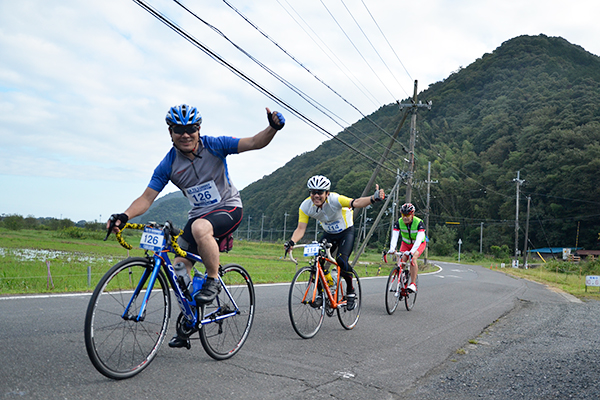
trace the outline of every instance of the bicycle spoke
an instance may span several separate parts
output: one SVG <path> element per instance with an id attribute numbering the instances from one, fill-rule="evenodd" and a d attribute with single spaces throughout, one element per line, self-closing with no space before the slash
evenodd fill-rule
<path id="1" fill-rule="evenodd" d="M 247 338 L 254 318 L 255 297 L 253 284 L 248 274 L 242 266 L 231 264 L 224 267 L 222 278 L 224 286 L 216 299 L 211 303 L 203 307 L 203 314 L 214 321 L 202 326 L 200 332 L 200 338 L 203 346 L 208 355 L 215 359 L 220 360 L 228 359 L 240 350 Z M 228 290 L 231 296 L 227 294 Z"/>
<path id="2" fill-rule="evenodd" d="M 392 315 L 396 309 L 399 303 L 400 297 L 400 291 L 399 270 L 397 267 L 392 269 L 388 278 L 386 286 L 385 299 L 386 310 L 388 314 Z"/>
<path id="3" fill-rule="evenodd" d="M 315 286 L 315 274 L 311 267 L 302 267 L 295 275 L 291 284 L 288 299 L 288 310 L 293 329 L 301 338 L 308 339 L 314 337 L 322 325 L 324 317 L 324 307 L 315 307 L 312 303 Z"/>
<path id="4" fill-rule="evenodd" d="M 143 321 L 137 321 L 121 318 L 133 294 L 135 288 L 146 270 L 153 267 L 146 258 L 129 258 L 117 264 L 108 271 L 100 281 L 89 302 L 84 328 L 86 348 L 91 361 L 98 371 L 111 379 L 122 379 L 131 377 L 142 371 L 154 358 L 166 334 L 170 312 L 170 298 L 167 280 L 163 273 L 159 273 L 151 295 L 148 300 Z M 129 307 L 128 315 L 138 316 L 145 293 L 145 287 Z"/>

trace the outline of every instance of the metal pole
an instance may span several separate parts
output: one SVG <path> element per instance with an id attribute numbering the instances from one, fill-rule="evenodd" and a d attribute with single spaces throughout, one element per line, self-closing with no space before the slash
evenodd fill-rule
<path id="1" fill-rule="evenodd" d="M 251 216 L 248 216 L 248 226 L 247 237 L 247 241 L 251 240 L 250 239 L 250 222 L 252 218 Z"/>
<path id="2" fill-rule="evenodd" d="M 520 179 L 520 170 L 517 173 L 517 178 L 512 180 L 517 183 L 516 192 L 516 206 L 515 229 L 515 248 L 514 257 L 515 263 L 514 267 L 518 267 L 518 238 L 519 220 L 518 222 L 519 214 L 519 203 L 520 185 L 525 181 Z"/>
<path id="3" fill-rule="evenodd" d="M 387 195 L 383 206 L 380 211 L 374 222 L 365 239 L 356 253 L 353 261 L 351 265 L 353 267 L 357 264 L 358 259 L 364 250 L 370 238 L 380 221 L 382 216 L 385 212 L 392 197 Z M 395 188 L 399 185 L 400 179 L 398 176 L 394 187 L 392 191 L 397 189 Z"/>
<path id="4" fill-rule="evenodd" d="M 431 163 L 429 160 L 428 165 L 427 190 L 427 194 L 426 215 L 425 214 L 426 222 L 426 235 L 429 231 L 429 225 L 430 203 L 430 196 L 431 174 Z M 427 265 L 428 261 L 428 247 L 427 245 L 425 249 L 424 264 Z"/>
<path id="5" fill-rule="evenodd" d="M 284 226 L 283 237 L 283 241 L 287 240 L 286 239 L 286 232 L 287 216 L 289 215 L 286 211 L 284 214 Z"/>
<path id="6" fill-rule="evenodd" d="M 525 233 L 524 254 L 524 268 L 528 268 L 528 263 L 527 265 L 528 257 L 528 252 L 527 254 L 528 248 L 528 237 L 529 221 L 530 203 L 531 197 L 527 195 L 527 211 L 526 228 Z"/>
<path id="7" fill-rule="evenodd" d="M 260 240 L 262 243 L 263 239 L 264 222 L 264 220 L 265 216 L 263 212 L 261 220 L 261 231 Z"/>
<path id="8" fill-rule="evenodd" d="M 482 253 L 483 243 L 483 227 L 484 223 L 482 222 L 481 221 L 480 230 L 480 254 Z"/>

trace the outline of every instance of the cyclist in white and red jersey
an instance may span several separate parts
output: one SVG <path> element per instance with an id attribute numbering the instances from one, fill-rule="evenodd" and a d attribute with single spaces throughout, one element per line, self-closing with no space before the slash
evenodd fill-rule
<path id="1" fill-rule="evenodd" d="M 284 244 L 287 253 L 304 235 L 310 217 L 317 219 L 325 231 L 321 239 L 325 239 L 332 244 L 331 252 L 337 251 L 336 261 L 342 268 L 342 276 L 347 282 L 347 309 L 352 310 L 355 304 L 355 293 L 352 282 L 352 275 L 347 273 L 351 268 L 348 260 L 354 245 L 353 209 L 366 207 L 385 198 L 385 192 L 376 185 L 374 195 L 353 199 L 330 191 L 331 183 L 329 179 L 321 175 L 315 175 L 308 180 L 307 185 L 311 195 L 302 202 L 299 208 L 299 216 L 298 225 L 289 241 Z M 322 304 L 323 298 L 320 294 L 315 300 L 314 306 L 319 308 Z"/>
<path id="2" fill-rule="evenodd" d="M 402 240 L 399 252 L 403 253 L 401 257 L 402 261 L 407 261 L 410 256 L 411 261 L 410 272 L 411 282 L 406 289 L 416 292 L 417 288 L 415 284 L 418 272 L 418 257 L 424 252 L 426 245 L 426 236 L 424 222 L 419 218 L 414 216 L 415 208 L 413 204 L 409 203 L 405 203 L 400 207 L 401 217 L 394 225 L 388 253 L 395 253 L 398 240 L 400 236 Z"/>
<path id="3" fill-rule="evenodd" d="M 170 180 L 184 193 L 192 206 L 188 216 L 188 221 L 178 242 L 182 249 L 200 255 L 206 267 L 207 278 L 202 288 L 194 297 L 197 304 L 211 303 L 222 289 L 218 280 L 219 256 L 219 246 L 216 239 L 227 237 L 237 229 L 243 215 L 240 195 L 230 178 L 226 161 L 227 155 L 263 148 L 271 142 L 277 131 L 284 127 L 285 120 L 281 113 L 266 109 L 269 126 L 253 136 L 240 139 L 228 136 L 214 137 L 200 135 L 201 116 L 196 108 L 185 104 L 170 108 L 165 118 L 173 145 L 171 149 L 156 168 L 148 186 L 140 197 L 135 200 L 124 213 L 111 215 L 111 220 L 115 221 L 115 232 L 130 219 L 145 213 Z M 188 339 L 176 336 L 169 343 L 170 347 L 188 347 Z M 183 263 L 189 273 L 193 265 L 193 261 L 180 257 L 175 257 L 174 264 Z M 107 228 L 111 227 L 108 221 Z"/>

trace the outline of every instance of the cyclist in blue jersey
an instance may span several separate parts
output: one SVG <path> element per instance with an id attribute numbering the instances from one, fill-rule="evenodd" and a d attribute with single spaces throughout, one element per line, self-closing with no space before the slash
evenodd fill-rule
<path id="1" fill-rule="evenodd" d="M 230 179 L 226 161 L 227 155 L 263 148 L 271 142 L 277 131 L 284 127 L 285 119 L 281 113 L 266 108 L 269 126 L 253 136 L 240 139 L 228 136 L 214 137 L 200 135 L 202 118 L 196 107 L 182 104 L 170 108 L 166 116 L 166 121 L 173 145 L 171 149 L 156 168 L 148 186 L 140 197 L 135 200 L 124 213 L 112 215 L 111 219 L 115 220 L 115 232 L 130 219 L 145 213 L 170 180 L 183 192 L 192 207 L 188 215 L 188 221 L 178 242 L 182 249 L 200 255 L 206 267 L 207 277 L 202 289 L 193 297 L 198 304 L 211 303 L 222 289 L 218 279 L 219 257 L 219 246 L 217 239 L 228 238 L 237 228 L 243 216 L 240 194 Z M 168 345 L 172 347 L 185 347 L 188 339 L 175 336 Z M 177 256 L 175 263 L 183 263 L 189 274 L 193 265 L 193 261 Z"/>
<path id="2" fill-rule="evenodd" d="M 303 201 L 299 208 L 299 217 L 298 224 L 289 241 L 284 244 L 286 253 L 304 236 L 310 216 L 317 219 L 325 231 L 321 239 L 325 239 L 332 244 L 331 252 L 334 253 L 337 249 L 336 261 L 342 268 L 342 277 L 347 281 L 347 310 L 353 310 L 356 295 L 352 283 L 352 275 L 348 273 L 350 270 L 349 257 L 353 249 L 354 243 L 353 209 L 358 208 L 363 208 L 385 198 L 385 192 L 376 185 L 374 195 L 353 199 L 330 191 L 331 183 L 329 179 L 321 175 L 317 175 L 310 178 L 307 183 L 310 196 Z M 321 307 L 323 300 L 321 293 L 315 300 L 314 307 Z M 329 271 L 326 276 L 328 279 Z"/>

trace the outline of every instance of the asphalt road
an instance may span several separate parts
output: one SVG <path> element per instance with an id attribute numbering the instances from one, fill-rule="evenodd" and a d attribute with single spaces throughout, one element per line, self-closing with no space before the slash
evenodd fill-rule
<path id="1" fill-rule="evenodd" d="M 207 356 L 198 340 L 192 342 L 192 349 L 170 349 L 165 343 L 150 366 L 135 378 L 115 382 L 97 372 L 88 359 L 83 338 L 83 325 L 89 295 L 0 297 L 0 398 L 41 399 L 162 399 L 166 398 L 257 399 L 348 399 L 459 398 L 481 398 L 481 392 L 464 392 L 444 383 L 453 367 L 457 376 L 472 365 L 461 361 L 478 352 L 469 348 L 469 342 L 494 329 L 512 331 L 510 316 L 522 316 L 524 303 L 580 307 L 569 298 L 551 291 L 540 285 L 475 266 L 439 263 L 443 269 L 440 273 L 420 276 L 419 294 L 414 309 L 408 312 L 401 306 L 392 317 L 386 313 L 384 303 L 385 277 L 368 278 L 359 268 L 363 290 L 363 301 L 360 319 L 356 328 L 350 331 L 343 330 L 336 316 L 326 319 L 321 330 L 313 339 L 305 340 L 296 335 L 290 324 L 287 308 L 288 285 L 256 285 L 257 313 L 248 341 L 236 356 L 227 361 L 216 361 Z M 175 310 L 169 329 L 174 333 Z M 468 349 L 462 360 L 456 352 Z"/>

